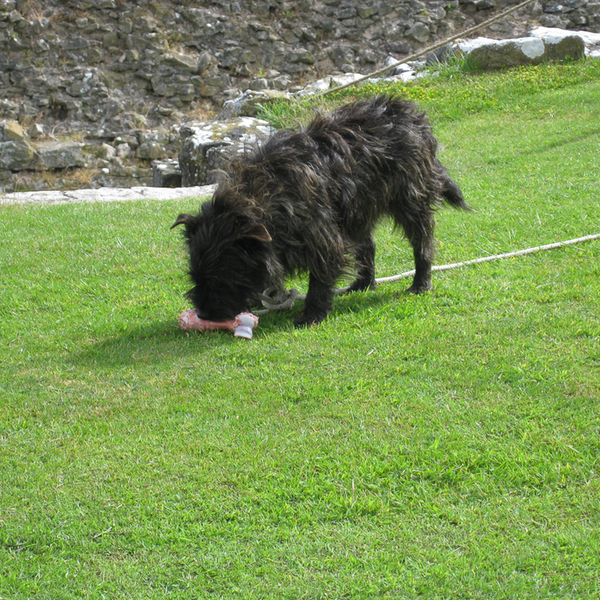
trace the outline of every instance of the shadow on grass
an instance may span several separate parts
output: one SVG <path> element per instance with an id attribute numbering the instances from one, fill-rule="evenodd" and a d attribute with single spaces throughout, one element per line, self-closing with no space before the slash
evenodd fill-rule
<path id="1" fill-rule="evenodd" d="M 121 332 L 114 332 L 92 343 L 77 356 L 77 360 L 100 366 L 119 366 L 131 364 L 159 364 L 170 361 L 175 361 L 192 355 L 196 356 L 211 352 L 217 347 L 241 342 L 229 331 L 202 332 L 185 332 L 179 327 L 176 319 L 167 321 L 157 321 L 128 328 Z"/>
<path id="2" fill-rule="evenodd" d="M 541 154 L 560 148 L 567 146 L 580 144 L 590 138 L 597 136 L 600 131 L 597 126 L 581 131 L 581 133 L 573 135 L 561 137 L 561 139 L 551 139 L 544 143 L 539 145 L 537 149 L 532 152 L 535 154 Z M 531 154 L 531 150 L 528 149 L 521 152 L 521 155 Z"/>
<path id="3" fill-rule="evenodd" d="M 208 331 L 204 332 L 184 331 L 179 327 L 176 318 L 165 321 L 151 321 L 135 326 L 127 326 L 121 331 L 108 333 L 101 339 L 92 340 L 87 347 L 73 357 L 76 362 L 105 367 L 111 367 L 139 364 L 160 364 L 196 356 L 200 361 L 204 355 L 210 355 L 219 349 L 247 344 L 260 344 L 273 336 L 280 337 L 284 343 L 294 343 L 289 337 L 295 330 L 293 323 L 295 317 L 299 315 L 302 309 L 302 302 L 298 302 L 293 309 L 286 311 L 276 311 L 260 316 L 260 322 L 252 341 L 237 338 L 229 331 Z M 327 320 L 320 325 L 303 330 L 317 335 L 331 327 L 338 328 L 336 321 L 353 320 L 372 317 L 391 304 L 403 303 L 410 297 L 401 291 L 390 288 L 371 291 L 335 296 L 333 309 Z"/>

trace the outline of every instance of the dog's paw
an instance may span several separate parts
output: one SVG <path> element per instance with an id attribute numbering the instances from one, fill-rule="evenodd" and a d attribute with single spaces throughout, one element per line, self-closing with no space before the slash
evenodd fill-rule
<path id="1" fill-rule="evenodd" d="M 423 293 L 431 290 L 433 286 L 429 283 L 425 284 L 417 285 L 414 284 L 409 287 L 406 291 L 406 293 L 415 295 Z"/>
<path id="2" fill-rule="evenodd" d="M 361 280 L 356 280 L 348 287 L 347 292 L 348 293 L 359 291 L 368 291 L 376 289 L 377 285 L 374 279 L 365 281 Z"/>
<path id="3" fill-rule="evenodd" d="M 294 324 L 297 328 L 304 327 L 309 327 L 315 325 L 317 325 L 323 321 L 326 315 L 322 316 L 323 317 L 317 316 L 309 316 L 301 315 L 294 320 Z"/>

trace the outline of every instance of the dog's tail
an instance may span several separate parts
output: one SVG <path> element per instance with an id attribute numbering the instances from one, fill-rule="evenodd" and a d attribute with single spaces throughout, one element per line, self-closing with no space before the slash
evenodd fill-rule
<path id="1" fill-rule="evenodd" d="M 461 190 L 457 183 L 453 179 L 448 176 L 446 176 L 443 184 L 442 195 L 445 201 L 454 208 L 468 210 L 472 210 L 465 201 Z"/>

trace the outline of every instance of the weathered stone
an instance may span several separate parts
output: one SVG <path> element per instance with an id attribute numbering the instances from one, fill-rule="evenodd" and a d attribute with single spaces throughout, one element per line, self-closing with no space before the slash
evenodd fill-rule
<path id="1" fill-rule="evenodd" d="M 194 73 L 198 72 L 198 59 L 193 56 L 180 53 L 171 52 L 163 55 L 162 60 L 163 64 L 171 66 L 178 70 L 182 70 Z"/>
<path id="2" fill-rule="evenodd" d="M 41 168 L 48 169 L 61 169 L 71 167 L 79 167 L 84 165 L 85 161 L 82 152 L 82 144 L 71 141 L 50 141 L 48 142 L 40 142 L 35 145 L 35 151 L 38 158 L 38 163 Z"/>
<path id="3" fill-rule="evenodd" d="M 368 19 L 372 17 L 377 11 L 376 7 L 370 6 L 358 6 L 357 9 L 359 16 L 364 19 Z"/>
<path id="4" fill-rule="evenodd" d="M 545 60 L 552 61 L 575 60 L 579 60 L 583 58 L 585 53 L 585 44 L 581 37 L 573 35 L 560 38 L 556 38 L 546 37 L 542 38 L 544 42 L 546 51 Z"/>
<path id="5" fill-rule="evenodd" d="M 298 39 L 310 42 L 314 42 L 318 39 L 318 35 L 316 29 L 309 25 L 302 25 L 296 29 L 295 35 Z"/>
<path id="6" fill-rule="evenodd" d="M 152 187 L 170 187 L 181 187 L 182 183 L 182 176 L 178 160 L 168 159 L 169 160 L 157 161 L 152 162 Z"/>
<path id="7" fill-rule="evenodd" d="M 253 118 L 243 117 L 225 121 L 220 121 L 212 123 L 201 123 L 191 126 L 182 127 L 180 133 L 183 139 L 183 144 L 179 156 L 182 179 L 182 186 L 187 187 L 197 185 L 203 185 L 199 182 L 214 181 L 218 175 L 215 171 L 224 169 L 231 158 L 273 132 L 267 122 Z"/>
<path id="8" fill-rule="evenodd" d="M 480 70 L 490 70 L 513 67 L 531 64 L 539 64 L 542 60 L 545 49 L 543 41 L 538 39 L 528 38 L 524 38 L 517 40 L 491 41 L 473 49 L 469 54 L 469 61 Z"/>
<path id="9" fill-rule="evenodd" d="M 540 27 L 536 27 L 531 30 L 529 36 L 542 39 L 545 43 L 547 52 L 551 60 L 562 60 L 568 57 L 574 60 L 579 60 L 586 52 L 586 47 L 592 52 L 596 47 L 600 47 L 600 34 L 596 34 L 585 32 L 574 32 L 551 28 Z"/>
<path id="10" fill-rule="evenodd" d="M 29 50 L 30 46 L 26 41 L 19 37 L 11 37 L 9 40 L 9 50 L 12 52 L 25 52 Z"/>
<path id="11" fill-rule="evenodd" d="M 311 65 L 315 63 L 315 58 L 313 54 L 309 51 L 305 49 L 300 49 L 296 50 L 293 50 L 288 53 L 285 59 L 291 63 L 302 63 L 307 65 Z"/>
<path id="12" fill-rule="evenodd" d="M 216 74 L 203 79 L 200 84 L 198 91 L 201 96 L 211 98 L 216 96 L 231 86 L 231 78 L 225 73 L 221 74 Z"/>
<path id="13" fill-rule="evenodd" d="M 249 89 L 255 91 L 259 91 L 268 89 L 269 84 L 266 78 L 259 78 L 250 82 L 249 87 Z"/>
<path id="14" fill-rule="evenodd" d="M 210 52 L 204 51 L 200 53 L 197 64 L 197 73 L 203 74 L 210 70 L 215 68 L 218 64 L 218 60 Z"/>
<path id="15" fill-rule="evenodd" d="M 331 58 L 333 62 L 336 67 L 341 68 L 346 65 L 351 65 L 354 60 L 354 51 L 351 46 L 344 45 L 340 45 L 335 47 L 331 49 L 330 54 Z"/>
<path id="16" fill-rule="evenodd" d="M 20 141 L 12 141 L 0 142 L 0 169 L 15 171 L 25 170 L 33 168 L 35 155 L 33 148 L 25 139 Z"/>
<path id="17" fill-rule="evenodd" d="M 90 46 L 90 42 L 84 38 L 78 36 L 74 36 L 64 40 L 62 48 L 65 50 L 70 51 L 86 49 Z"/>
<path id="18" fill-rule="evenodd" d="M 88 82 L 82 81 L 76 81 L 67 87 L 65 91 L 70 95 L 74 97 L 79 97 L 90 91 L 91 87 Z"/>
<path id="19" fill-rule="evenodd" d="M 532 37 L 498 41 L 494 40 L 489 40 L 470 51 L 469 58 L 473 65 L 482 70 L 490 70 L 535 64 L 547 61 L 558 61 L 568 59 L 577 60 L 583 57 L 585 46 L 582 39 L 576 36 L 570 36 L 560 39 L 553 38 L 545 39 Z"/>
<path id="20" fill-rule="evenodd" d="M 246 151 L 245 147 L 238 144 L 231 144 L 231 145 L 209 148 L 206 153 L 206 185 L 217 184 L 229 178 L 228 171 L 232 161 L 237 158 Z"/>
<path id="21" fill-rule="evenodd" d="M 347 7 L 339 10 L 334 13 L 335 18 L 343 21 L 344 20 L 350 19 L 354 17 L 358 14 L 356 8 L 352 7 Z"/>
<path id="22" fill-rule="evenodd" d="M 9 22 L 14 24 L 20 22 L 23 18 L 19 11 L 17 10 L 12 10 L 8 15 L 8 20 Z"/>
<path id="23" fill-rule="evenodd" d="M 99 157 L 105 160 L 110 160 L 116 156 L 116 149 L 111 145 L 106 143 L 102 143 L 98 152 Z"/>
<path id="24" fill-rule="evenodd" d="M 116 150 L 116 156 L 122 159 L 128 158 L 132 153 L 132 150 L 129 144 L 125 143 L 121 143 L 117 145 Z"/>
<path id="25" fill-rule="evenodd" d="M 270 83 L 273 89 L 277 91 L 283 91 L 288 89 L 292 84 L 291 78 L 286 75 L 282 76 L 279 76 L 271 80 Z"/>
<path id="26" fill-rule="evenodd" d="M 32 48 L 35 53 L 40 54 L 48 52 L 50 49 L 50 47 L 47 42 L 43 39 L 38 39 L 40 40 L 35 40 L 32 45 Z"/>
<path id="27" fill-rule="evenodd" d="M 585 54 L 589 57 L 600 58 L 600 33 L 594 33 L 586 31 L 568 31 L 552 28 L 541 27 L 539 26 L 534 28 L 530 31 L 530 35 L 534 37 L 540 37 L 543 39 L 551 38 L 552 39 L 560 39 L 574 35 L 581 38 L 583 40 L 585 47 Z M 600 3 L 598 5 L 600 8 Z"/>
<path id="28" fill-rule="evenodd" d="M 151 80 L 154 93 L 158 95 L 168 97 L 192 95 L 196 92 L 194 86 L 190 83 L 182 82 L 178 76 L 173 74 L 166 76 L 158 74 L 151 79 Z"/>
<path id="29" fill-rule="evenodd" d="M 112 31 L 103 36 L 102 41 L 104 47 L 106 48 L 117 47 L 119 44 L 119 36 L 116 31 Z"/>
<path id="30" fill-rule="evenodd" d="M 27 133 L 30 139 L 38 139 L 44 135 L 44 126 L 40 123 L 34 123 L 28 128 Z"/>
<path id="31" fill-rule="evenodd" d="M 15 121 L 8 120 L 6 121 L 0 121 L 0 142 L 14 141 L 17 142 L 23 141 L 26 137 L 23 129 L 19 123 Z"/>
<path id="32" fill-rule="evenodd" d="M 165 150 L 163 145 L 156 140 L 151 139 L 142 143 L 136 150 L 136 154 L 138 158 L 146 160 L 155 160 L 161 158 L 165 155 Z"/>
<path id="33" fill-rule="evenodd" d="M 426 43 L 430 36 L 430 29 L 426 24 L 422 23 L 417 23 L 407 30 L 405 35 L 410 39 L 420 43 Z"/>

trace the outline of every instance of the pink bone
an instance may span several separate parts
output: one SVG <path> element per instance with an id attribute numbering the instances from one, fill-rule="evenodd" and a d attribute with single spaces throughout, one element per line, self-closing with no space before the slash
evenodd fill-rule
<path id="1" fill-rule="evenodd" d="M 181 327 L 185 330 L 196 330 L 200 331 L 226 329 L 233 331 L 236 337 L 244 337 L 251 340 L 252 335 L 252 331 L 258 324 L 258 317 L 250 313 L 240 313 L 235 319 L 221 322 L 218 322 L 202 319 L 198 317 L 195 309 L 189 309 L 182 312 L 178 319 Z"/>

